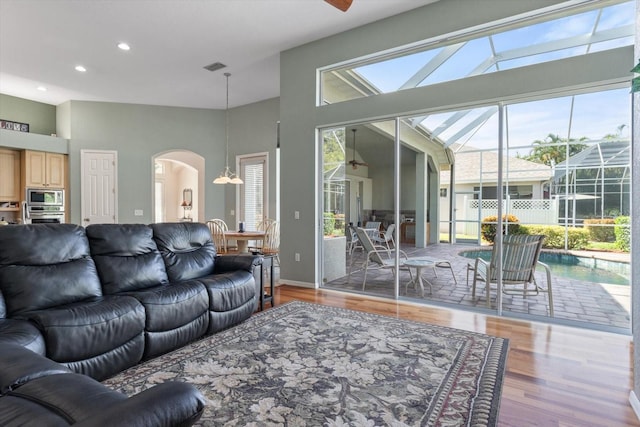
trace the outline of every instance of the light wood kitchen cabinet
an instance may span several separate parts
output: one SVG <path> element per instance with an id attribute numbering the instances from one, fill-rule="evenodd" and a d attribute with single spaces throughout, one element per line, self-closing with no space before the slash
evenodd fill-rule
<path id="1" fill-rule="evenodd" d="M 66 164 L 66 155 L 57 153 L 25 150 L 23 158 L 23 165 L 24 187 L 65 188 Z"/>
<path id="2" fill-rule="evenodd" d="M 0 149 L 0 202 L 18 202 L 22 199 L 20 191 L 20 151 L 16 150 Z"/>

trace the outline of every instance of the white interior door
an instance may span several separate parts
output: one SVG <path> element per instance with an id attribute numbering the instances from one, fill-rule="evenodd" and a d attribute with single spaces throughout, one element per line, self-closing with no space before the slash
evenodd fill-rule
<path id="1" fill-rule="evenodd" d="M 81 188 L 82 226 L 86 226 L 90 224 L 117 223 L 117 151 L 81 150 L 81 156 L 82 173 Z"/>

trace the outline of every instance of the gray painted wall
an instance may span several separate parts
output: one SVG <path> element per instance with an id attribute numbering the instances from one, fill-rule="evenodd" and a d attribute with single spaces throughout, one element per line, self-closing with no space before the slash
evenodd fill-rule
<path id="1" fill-rule="evenodd" d="M 230 110 L 230 164 L 234 172 L 238 172 L 232 153 L 239 154 L 246 154 L 268 152 L 269 181 L 268 185 L 269 207 L 268 218 L 276 218 L 277 201 L 276 196 L 276 156 L 277 134 L 277 123 L 279 119 L 280 98 L 275 98 L 236 108 Z M 236 185 L 226 185 L 225 203 L 227 207 L 225 214 L 225 219 L 230 228 L 238 220 L 230 214 L 230 210 L 235 209 L 236 201 Z"/>
<path id="2" fill-rule="evenodd" d="M 152 221 L 152 155 L 169 150 L 190 150 L 205 158 L 205 218 L 223 217 L 232 225 L 236 220 L 228 214 L 236 205 L 236 187 L 231 185 L 218 186 L 211 183 L 224 167 L 225 127 L 225 111 L 216 110 L 78 101 L 69 101 L 57 107 L 0 94 L 3 114 L 7 111 L 21 111 L 21 115 L 0 115 L 10 120 L 30 123 L 47 123 L 46 135 L 0 130 L 0 146 L 58 152 L 68 154 L 70 181 L 68 194 L 71 213 L 70 222 L 81 223 L 80 182 L 81 178 L 80 151 L 84 149 L 111 150 L 118 152 L 118 215 L 120 223 L 148 223 Z M 269 152 L 269 176 L 276 176 L 276 125 L 279 115 L 279 99 L 272 99 L 229 110 L 229 163 L 235 171 L 235 155 Z M 276 217 L 276 179 L 269 181 L 269 217 Z M 145 214 L 141 217 L 132 215 L 135 209 L 142 209 Z M 55 138 L 47 135 L 57 131 L 59 136 Z"/>
<path id="3" fill-rule="evenodd" d="M 118 211 L 119 223 L 152 223 L 152 156 L 158 153 L 176 149 L 192 151 L 205 158 L 204 218 L 226 218 L 232 225 L 235 220 L 227 215 L 235 206 L 235 185 L 212 185 L 213 179 L 223 170 L 225 161 L 225 110 L 217 110 L 75 101 L 71 101 L 69 106 L 64 106 L 64 113 L 69 119 L 70 140 L 69 150 L 71 221 L 80 223 L 80 149 L 114 150 L 118 152 L 118 182 L 119 186 Z M 271 100 L 230 110 L 229 163 L 234 170 L 234 156 L 272 149 L 275 158 L 275 124 L 278 114 L 278 100 Z M 134 216 L 134 209 L 143 209 L 143 217 Z"/>
<path id="4" fill-rule="evenodd" d="M 84 149 L 113 150 L 118 151 L 118 223 L 152 223 L 152 155 L 174 149 L 190 150 L 205 158 L 206 171 L 205 182 L 212 182 L 216 173 L 224 164 L 224 116 L 223 111 L 170 107 L 78 101 L 71 101 L 68 114 L 70 131 L 69 146 L 70 198 L 71 222 L 79 224 L 81 219 L 80 188 L 81 176 L 80 151 Z M 221 216 L 224 210 L 223 189 L 212 185 L 205 187 L 205 215 L 210 216 Z M 143 209 L 143 216 L 134 216 L 134 209 Z"/>
<path id="5" fill-rule="evenodd" d="M 30 133 L 49 135 L 56 133 L 56 107 L 52 105 L 42 103 L 19 98 L 4 94 L 0 94 L 0 119 L 13 121 L 23 123 L 28 123 L 30 127 Z"/>

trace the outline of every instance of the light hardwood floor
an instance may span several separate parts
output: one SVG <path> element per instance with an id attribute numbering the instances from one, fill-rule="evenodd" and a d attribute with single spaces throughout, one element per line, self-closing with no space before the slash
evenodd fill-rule
<path id="1" fill-rule="evenodd" d="M 519 427 L 534 426 L 574 426 L 578 427 L 601 426 L 640 426 L 628 400 L 632 384 L 632 357 L 633 347 L 630 336 L 620 335 L 568 327 L 501 318 L 475 313 L 431 307 L 334 291 L 307 289 L 284 285 L 275 288 L 275 306 L 297 300 L 375 313 L 499 336 L 510 340 L 506 375 L 502 393 L 498 425 Z"/>

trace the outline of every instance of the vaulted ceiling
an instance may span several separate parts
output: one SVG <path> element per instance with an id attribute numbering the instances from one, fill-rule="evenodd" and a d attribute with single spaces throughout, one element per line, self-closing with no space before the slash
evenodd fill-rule
<path id="1" fill-rule="evenodd" d="M 346 13 L 321 0 L 128 0 L 0 0 L 0 93 L 56 105 L 69 100 L 85 100 L 205 108 L 225 108 L 225 72 L 231 73 L 229 102 L 231 107 L 280 96 L 279 52 L 430 3 L 436 0 L 355 0 Z M 219 61 L 228 67 L 215 72 L 206 71 L 203 67 Z M 132 49 L 126 52 L 117 48 L 119 42 L 127 42 Z M 85 73 L 74 70 L 77 65 L 85 66 Z"/>

